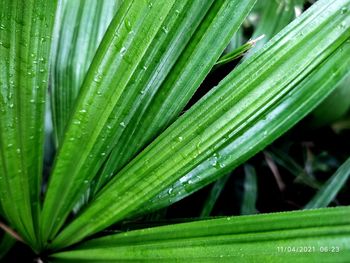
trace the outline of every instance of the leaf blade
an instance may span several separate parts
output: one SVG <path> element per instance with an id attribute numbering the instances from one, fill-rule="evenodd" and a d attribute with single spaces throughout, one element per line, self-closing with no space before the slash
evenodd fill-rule
<path id="1" fill-rule="evenodd" d="M 328 94 L 332 88 L 311 91 L 306 90 L 307 97 L 300 99 L 303 89 L 292 90 L 294 86 L 314 70 L 336 50 L 337 62 L 350 46 L 345 42 L 350 34 L 348 27 L 349 17 L 339 15 L 341 9 L 350 6 L 350 1 L 341 0 L 330 3 L 321 0 L 291 24 L 263 49 L 240 66 L 217 87 L 179 119 L 127 166 L 111 181 L 89 207 L 54 240 L 52 247 L 61 247 L 75 242 L 116 222 L 149 205 L 146 200 L 157 195 L 161 190 L 170 186 L 172 182 L 180 178 L 214 153 L 225 156 L 222 161 L 227 169 L 231 169 L 255 153 L 294 124 L 316 105 L 318 100 Z M 271 106 L 279 100 L 293 101 L 294 97 L 288 97 L 289 92 L 296 93 L 300 103 L 289 103 L 291 108 L 290 112 L 280 112 L 280 108 Z M 255 128 L 241 136 L 243 127 L 249 128 L 247 120 L 251 120 Z M 272 123 L 271 134 L 257 133 Z M 247 86 L 232 96 L 232 91 L 238 84 Z M 269 120 L 264 119 L 266 107 L 272 107 Z M 334 32 L 333 27 L 340 24 L 345 26 Z M 343 74 L 347 64 L 339 70 Z M 282 114 L 277 120 L 273 119 L 277 114 Z M 284 44 L 294 38 L 289 46 Z M 165 149 L 168 145 L 174 146 L 169 150 Z M 314 17 L 318 17 L 317 23 L 314 23 Z M 197 143 L 201 142 L 199 153 Z M 290 71 L 290 63 L 295 67 Z M 235 138 L 230 146 L 230 138 Z M 269 90 L 272 84 L 276 89 Z M 291 112 L 297 112 L 290 118 Z M 264 101 L 262 93 L 267 96 Z M 240 151 L 235 150 L 239 144 Z M 271 81 L 271 73 L 275 76 Z M 83 230 L 82 226 L 90 226 Z M 307 24 L 308 32 L 304 31 Z M 220 152 L 214 151 L 221 147 Z M 234 115 L 235 121 L 230 120 Z M 209 108 L 211 115 L 207 115 Z M 254 136 L 254 140 L 247 140 Z"/>
<path id="2" fill-rule="evenodd" d="M 350 176 L 350 158 L 348 158 L 337 170 L 324 184 L 318 191 L 314 197 L 305 205 L 304 209 L 308 209 L 326 207 L 331 203 L 337 194 L 341 189 Z"/>
<path id="3" fill-rule="evenodd" d="M 51 36 L 56 5 L 56 1 L 31 0 L 27 1 L 1 1 L 0 6 L 1 13 L 0 48 L 1 58 L 0 109 L 0 138 L 1 146 L 0 153 L 1 157 L 0 168 L 1 172 L 0 189 L 1 201 L 4 215 L 11 224 L 31 246 L 35 246 L 36 240 L 36 229 L 38 223 L 40 186 L 42 173 L 44 133 L 43 129 L 46 91 L 48 83 L 48 65 Z"/>
<path id="4" fill-rule="evenodd" d="M 146 229 L 138 231 L 133 231 L 104 237 L 86 242 L 74 250 L 61 252 L 52 255 L 52 258 L 62 262 L 71 262 L 75 260 L 88 260 L 88 262 L 97 262 L 109 260 L 124 260 L 149 261 L 154 260 L 190 262 L 211 262 L 215 260 L 230 262 L 235 259 L 241 262 L 251 262 L 259 256 L 259 260 L 271 262 L 294 262 L 298 260 L 305 262 L 311 260 L 324 262 L 325 257 L 329 260 L 345 260 L 349 255 L 349 242 L 350 238 L 349 217 L 350 211 L 349 207 L 341 207 L 337 208 L 266 214 L 254 216 L 242 216 L 200 221 Z M 307 247 L 313 249 L 308 253 L 288 252 L 287 247 Z M 339 247 L 338 253 L 328 253 L 322 252 L 326 248 L 330 252 L 331 247 Z"/>

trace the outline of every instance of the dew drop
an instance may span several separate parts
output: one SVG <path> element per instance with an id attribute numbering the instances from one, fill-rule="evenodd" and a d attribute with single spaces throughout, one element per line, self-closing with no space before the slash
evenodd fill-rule
<path id="1" fill-rule="evenodd" d="M 164 27 L 163 25 L 162 30 L 166 35 L 169 31 L 168 28 L 165 26 Z"/>
<path id="2" fill-rule="evenodd" d="M 127 50 L 126 47 L 123 46 L 120 51 L 121 56 L 124 56 Z"/>
<path id="3" fill-rule="evenodd" d="M 131 29 L 131 24 L 129 20 L 130 19 L 125 19 L 124 22 L 126 28 L 129 32 Z"/>
<path id="4" fill-rule="evenodd" d="M 120 122 L 120 126 L 124 128 L 126 127 L 126 124 L 124 122 Z"/>

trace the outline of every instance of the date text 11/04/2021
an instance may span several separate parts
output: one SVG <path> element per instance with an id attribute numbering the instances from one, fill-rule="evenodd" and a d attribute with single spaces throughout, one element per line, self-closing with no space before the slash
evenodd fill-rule
<path id="1" fill-rule="evenodd" d="M 322 246 L 318 247 L 314 246 L 278 246 L 277 248 L 277 252 L 282 253 L 313 253 L 317 252 L 326 253 L 339 253 L 340 251 L 340 247 L 338 246 Z"/>

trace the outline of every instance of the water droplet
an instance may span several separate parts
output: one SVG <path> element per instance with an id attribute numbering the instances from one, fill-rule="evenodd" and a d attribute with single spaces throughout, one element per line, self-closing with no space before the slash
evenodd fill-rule
<path id="1" fill-rule="evenodd" d="M 162 30 L 166 35 L 169 31 L 168 28 L 165 26 L 164 27 L 163 25 Z"/>
<path id="2" fill-rule="evenodd" d="M 84 184 L 88 184 L 89 182 L 89 180 L 84 180 Z"/>
<path id="3" fill-rule="evenodd" d="M 17 153 L 21 153 L 21 149 L 19 148 L 17 148 L 16 151 Z"/>
<path id="4" fill-rule="evenodd" d="M 81 124 L 81 121 L 79 120 L 75 120 L 74 119 L 73 124 L 77 124 L 77 125 Z"/>
<path id="5" fill-rule="evenodd" d="M 345 28 L 346 26 L 345 22 L 342 22 L 340 25 L 341 28 Z"/>
<path id="6" fill-rule="evenodd" d="M 101 156 L 105 156 L 106 154 L 107 153 L 103 152 L 102 151 Z"/>
<path id="7" fill-rule="evenodd" d="M 175 12 L 175 14 L 178 14 L 176 15 L 180 14 L 180 11 L 176 9 Z"/>
<path id="8" fill-rule="evenodd" d="M 180 135 L 177 139 L 178 142 L 181 142 L 183 139 L 182 135 L 181 137 Z"/>
<path id="9" fill-rule="evenodd" d="M 126 124 L 124 122 L 120 122 L 120 126 L 124 128 L 126 127 Z"/>
<path id="10" fill-rule="evenodd" d="M 97 83 L 101 82 L 102 76 L 99 74 L 98 74 L 94 76 L 94 81 Z"/>
<path id="11" fill-rule="evenodd" d="M 341 7 L 341 14 L 345 14 L 348 10 L 348 8 L 347 7 L 343 7 L 342 9 Z"/>
<path id="12" fill-rule="evenodd" d="M 131 29 L 131 24 L 129 20 L 129 19 L 126 18 L 124 21 L 125 26 L 128 31 L 132 30 Z"/>
<path id="13" fill-rule="evenodd" d="M 82 113 L 84 113 L 88 112 L 84 109 L 83 109 L 78 112 Z"/>
<path id="14" fill-rule="evenodd" d="M 120 51 L 121 56 L 124 56 L 127 50 L 126 47 L 123 46 Z"/>

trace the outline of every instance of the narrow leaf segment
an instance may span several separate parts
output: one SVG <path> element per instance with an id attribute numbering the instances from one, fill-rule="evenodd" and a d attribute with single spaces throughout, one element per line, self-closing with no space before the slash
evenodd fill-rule
<path id="1" fill-rule="evenodd" d="M 217 260 L 221 262 L 258 262 L 280 262 L 346 262 L 350 256 L 350 207 L 340 207 L 306 211 L 289 212 L 251 216 L 232 217 L 166 226 L 128 232 L 104 237 L 86 242 L 70 251 L 60 252 L 52 256 L 53 262 L 76 262 L 82 260 L 86 262 L 108 262 L 112 261 L 129 262 L 212 262 Z"/>
<path id="2" fill-rule="evenodd" d="M 28 244 L 35 246 L 39 211 L 40 207 L 39 202 L 43 162 L 44 120 L 45 101 L 48 84 L 48 69 L 50 49 L 56 4 L 55 0 L 13 0 L 9 1 L 0 1 L 0 118 L 0 200 L 5 217 Z"/>

